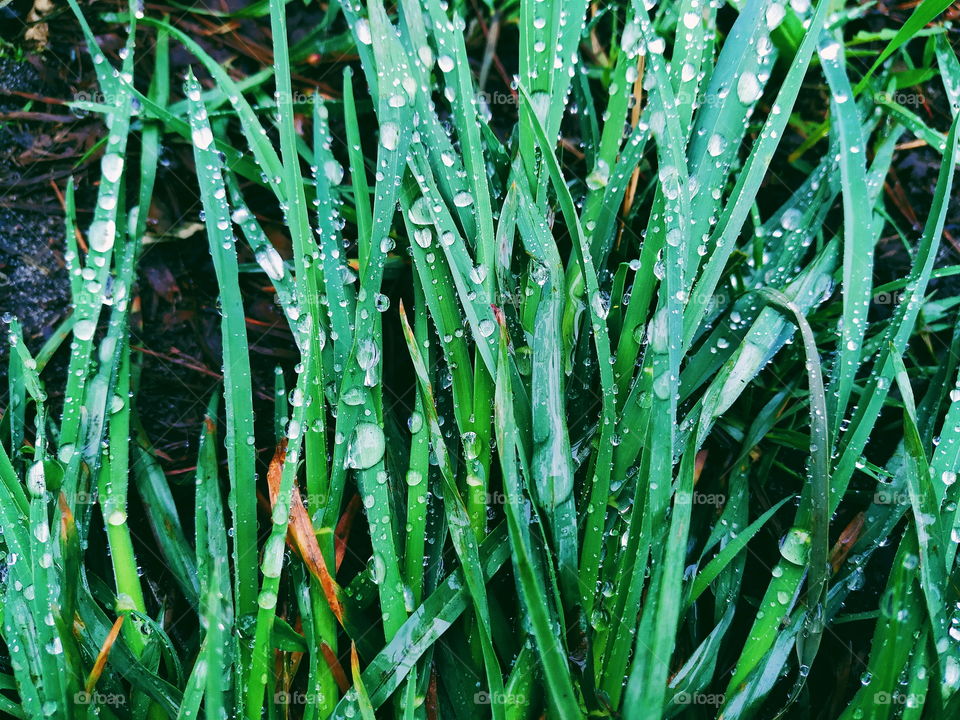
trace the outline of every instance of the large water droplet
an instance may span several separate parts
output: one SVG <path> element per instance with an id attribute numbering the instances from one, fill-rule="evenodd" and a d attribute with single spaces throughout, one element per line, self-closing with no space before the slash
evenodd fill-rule
<path id="1" fill-rule="evenodd" d="M 346 460 L 347 467 L 358 469 L 367 469 L 375 465 L 383 456 L 385 448 L 385 438 L 382 430 L 377 424 L 364 422 L 357 425 L 351 438 Z"/>

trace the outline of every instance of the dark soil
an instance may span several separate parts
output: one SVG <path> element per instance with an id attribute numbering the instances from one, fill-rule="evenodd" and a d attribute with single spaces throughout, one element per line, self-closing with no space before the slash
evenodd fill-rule
<path id="1" fill-rule="evenodd" d="M 61 251 L 63 243 L 63 219 L 57 215 L 0 205 L 0 307 L 4 313 L 11 313 L 21 321 L 25 337 L 33 348 L 44 341 L 66 314 L 70 303 L 69 285 Z M 0 360 L 7 358 L 7 348 L 5 342 L 0 347 Z"/>
<path id="2" fill-rule="evenodd" d="M 62 254 L 64 245 L 63 212 L 50 187 L 31 182 L 43 161 L 31 153 L 46 136 L 38 133 L 36 126 L 12 122 L 0 122 L 0 314 L 18 317 L 30 349 L 37 350 L 69 311 L 69 284 Z M 12 114 L 23 110 L 25 100 L 14 93 L 41 95 L 48 91 L 35 62 L 0 57 L 0 114 Z M 0 383 L 6 379 L 8 348 L 4 341 L 0 346 Z"/>

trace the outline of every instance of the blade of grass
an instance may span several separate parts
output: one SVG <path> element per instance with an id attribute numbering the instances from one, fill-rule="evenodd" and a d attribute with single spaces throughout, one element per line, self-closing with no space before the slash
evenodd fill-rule
<path id="1" fill-rule="evenodd" d="M 230 495 L 234 529 L 233 542 L 234 577 L 237 613 L 241 616 L 255 613 L 257 590 L 256 559 L 258 555 L 255 477 L 255 459 L 252 392 L 244 307 L 238 279 L 235 243 L 220 161 L 214 146 L 214 137 L 196 78 L 190 72 L 185 83 L 185 92 L 190 102 L 190 122 L 192 130 L 193 148 L 210 251 L 221 293 L 220 302 L 226 426 L 225 440 L 232 491 Z"/>

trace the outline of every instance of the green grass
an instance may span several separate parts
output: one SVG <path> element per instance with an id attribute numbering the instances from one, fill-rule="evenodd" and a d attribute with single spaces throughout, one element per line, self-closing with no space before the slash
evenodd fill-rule
<path id="1" fill-rule="evenodd" d="M 960 304 L 947 242 L 960 114 L 960 67 L 946 26 L 931 24 L 946 4 L 925 0 L 903 26 L 857 35 L 862 6 L 744 1 L 725 5 L 557 2 L 330 4 L 304 38 L 290 41 L 293 5 L 264 0 L 231 17 L 269 25 L 274 64 L 242 79 L 184 25 L 133 5 L 120 15 L 69 1 L 83 31 L 105 102 L 76 105 L 103 114 L 106 135 L 90 224 L 78 227 L 75 184 L 66 184 L 66 251 L 73 310 L 44 346 L 34 348 L 10 320 L 8 386 L 0 447 L 1 582 L 0 712 L 19 718 L 497 718 L 947 718 L 960 712 L 957 473 L 960 468 Z M 191 491 L 172 481 L 141 420 L 151 413 L 142 355 L 130 345 L 139 269 L 163 148 L 181 148 L 199 204 L 218 300 L 222 366 L 195 443 Z M 260 388 L 246 318 L 250 272 L 276 293 L 296 359 Z M 944 160 L 917 229 L 906 227 L 883 184 L 910 133 Z M 952 123 L 898 103 L 894 92 L 912 70 L 942 85 Z M 313 51 L 340 56 L 337 97 L 301 96 Z M 501 29 L 497 58 L 515 80 L 491 96 L 477 82 L 495 58 L 480 26 Z M 103 54 L 89 23 L 127 27 L 123 57 Z M 174 49 L 192 57 L 183 87 L 171 67 Z M 55 411 L 46 388 L 64 388 L 63 412 Z M 278 219 L 291 242 L 275 244 Z"/>

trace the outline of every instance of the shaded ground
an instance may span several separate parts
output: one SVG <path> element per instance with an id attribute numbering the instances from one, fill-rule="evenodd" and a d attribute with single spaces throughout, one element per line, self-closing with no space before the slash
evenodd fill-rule
<path id="1" fill-rule="evenodd" d="M 70 299 L 68 281 L 63 258 L 63 211 L 52 188 L 37 179 L 44 171 L 43 147 L 52 145 L 50 138 L 37 122 L 0 122 L 0 313 L 16 316 L 22 324 L 24 335 L 32 349 L 37 350 L 68 312 Z M 35 61 L 0 56 L 0 116 L 22 118 L 27 104 L 22 95 L 42 95 L 48 90 Z M 5 341 L 0 346 L 0 379 L 6 379 L 8 348 Z"/>
<path id="2" fill-rule="evenodd" d="M 18 317 L 22 322 L 25 336 L 35 346 L 44 340 L 57 322 L 63 318 L 69 302 L 69 289 L 61 251 L 63 230 L 62 218 L 56 214 L 39 212 L 0 205 L 0 307 Z M 0 352 L 0 358 L 7 358 L 7 349 L 5 344 Z"/>

